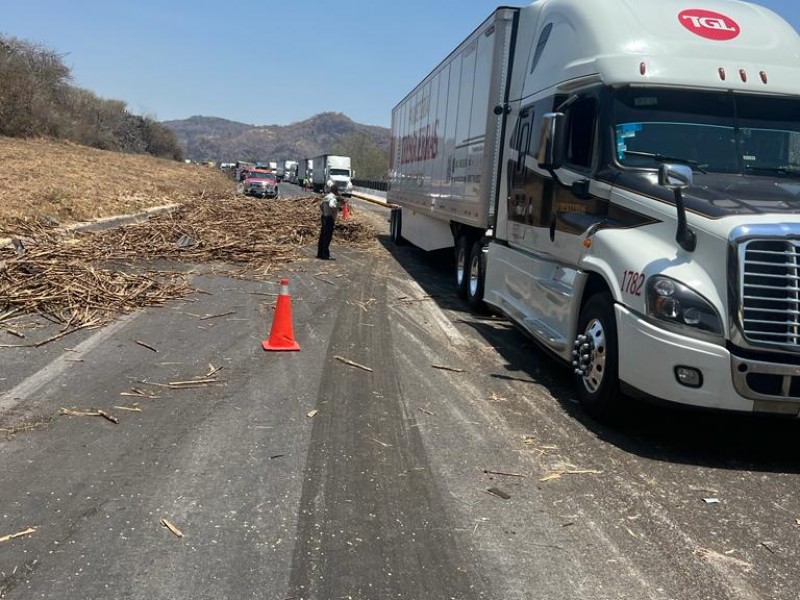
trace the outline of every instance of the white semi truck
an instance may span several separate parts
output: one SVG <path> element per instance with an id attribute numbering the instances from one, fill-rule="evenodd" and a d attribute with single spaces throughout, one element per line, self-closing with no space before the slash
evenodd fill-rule
<path id="1" fill-rule="evenodd" d="M 544 348 L 573 367 L 580 402 L 588 412 L 602 418 L 620 410 L 622 398 L 633 396 L 713 409 L 798 416 L 800 412 L 800 37 L 781 17 L 759 5 L 731 0 L 701 0 L 691 5 L 665 0 L 541 0 L 522 8 L 499 8 L 393 109 L 389 201 L 397 206 L 390 218 L 392 239 L 409 241 L 426 250 L 455 248 L 455 286 L 470 304 L 504 313 Z"/>
<path id="2" fill-rule="evenodd" d="M 291 183 L 297 183 L 297 170 L 298 162 L 293 160 L 284 160 L 284 174 L 285 180 Z"/>
<path id="3" fill-rule="evenodd" d="M 348 196 L 352 196 L 353 186 L 352 182 L 353 174 L 351 167 L 351 159 L 347 156 L 342 156 L 326 154 L 315 157 L 313 160 L 316 167 L 314 170 L 312 179 L 314 192 L 328 192 L 332 184 L 336 183 L 341 195 Z"/>
<path id="4" fill-rule="evenodd" d="M 297 169 L 297 176 L 298 184 L 303 184 L 306 180 L 310 180 L 312 176 L 313 172 L 313 159 L 308 158 L 304 158 L 299 161 Z"/>

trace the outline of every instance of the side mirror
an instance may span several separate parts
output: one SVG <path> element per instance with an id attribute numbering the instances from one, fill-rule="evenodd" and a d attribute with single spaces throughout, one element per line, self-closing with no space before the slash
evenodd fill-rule
<path id="1" fill-rule="evenodd" d="M 678 189 L 683 189 L 690 186 L 693 181 L 693 175 L 692 168 L 688 165 L 665 163 L 659 166 L 658 175 L 658 181 L 659 185 L 667 189 L 675 190 Z"/>
<path id="2" fill-rule="evenodd" d="M 564 113 L 546 113 L 542 118 L 539 146 L 537 158 L 539 167 L 549 171 L 554 171 L 560 168 L 563 162 L 564 133 L 566 121 Z"/>
<path id="3" fill-rule="evenodd" d="M 682 249 L 688 252 L 692 252 L 696 249 L 697 241 L 697 236 L 688 226 L 684 202 L 681 191 L 692 184 L 693 174 L 690 166 L 681 164 L 665 163 L 658 168 L 658 182 L 660 186 L 673 191 L 677 215 L 676 241 Z"/>

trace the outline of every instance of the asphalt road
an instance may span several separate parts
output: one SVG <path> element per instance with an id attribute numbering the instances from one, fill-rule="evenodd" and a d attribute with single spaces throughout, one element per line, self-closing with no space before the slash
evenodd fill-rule
<path id="1" fill-rule="evenodd" d="M 205 265 L 191 271 L 197 293 L 159 308 L 135 312 L 100 330 L 82 331 L 38 348 L 0 348 L 0 537 L 34 528 L 34 532 L 0 543 L 0 598 L 157 599 L 567 599 L 797 599 L 800 595 L 799 424 L 635 406 L 624 421 L 610 428 L 587 419 L 576 406 L 568 373 L 501 318 L 471 315 L 449 286 L 449 257 L 390 245 L 385 209 L 353 199 L 354 210 L 373 220 L 381 231 L 375 249 L 359 251 L 332 241 L 333 261 L 302 260 L 280 274 L 289 277 L 295 336 L 302 350 L 292 353 L 264 353 L 260 342 L 268 336 L 278 285 L 232 279 Z M 59 415 L 60 408 L 103 410 L 119 419 Z M 168 385 L 205 377 L 212 382 L 194 386 Z M 44 339 L 53 332 L 45 327 L 31 335 Z M 181 538 L 162 525 L 162 519 L 178 528 Z M 0 331 L 1 343 L 19 341 Z M 284 184 L 284 197 L 300 191 Z"/>

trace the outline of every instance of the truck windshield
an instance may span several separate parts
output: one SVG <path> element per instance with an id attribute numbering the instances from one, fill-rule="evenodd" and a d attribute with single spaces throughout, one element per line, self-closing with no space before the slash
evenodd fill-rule
<path id="1" fill-rule="evenodd" d="M 350 174 L 349 170 L 345 169 L 339 169 L 331 168 L 330 171 L 330 175 L 333 176 L 349 176 Z"/>
<path id="2" fill-rule="evenodd" d="M 800 177 L 800 98 L 743 95 L 724 92 L 710 92 L 645 88 L 623 88 L 615 93 L 614 113 L 617 160 L 622 166 L 652 168 L 657 167 L 659 157 L 667 156 L 671 159 L 682 159 L 688 164 L 707 172 Z"/>

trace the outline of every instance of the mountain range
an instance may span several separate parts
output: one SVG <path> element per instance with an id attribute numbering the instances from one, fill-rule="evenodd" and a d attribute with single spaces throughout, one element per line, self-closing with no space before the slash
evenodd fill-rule
<path id="1" fill-rule="evenodd" d="M 303 121 L 285 125 L 270 125 L 258 126 L 215 117 L 193 116 L 187 119 L 165 121 L 161 123 L 174 132 L 185 152 L 185 157 L 194 161 L 234 162 L 238 160 L 250 161 L 287 160 L 296 160 L 330 152 L 336 146 L 345 146 L 356 137 L 366 138 L 370 144 L 388 152 L 390 141 L 390 132 L 389 128 L 358 124 L 342 113 L 324 112 Z"/>

